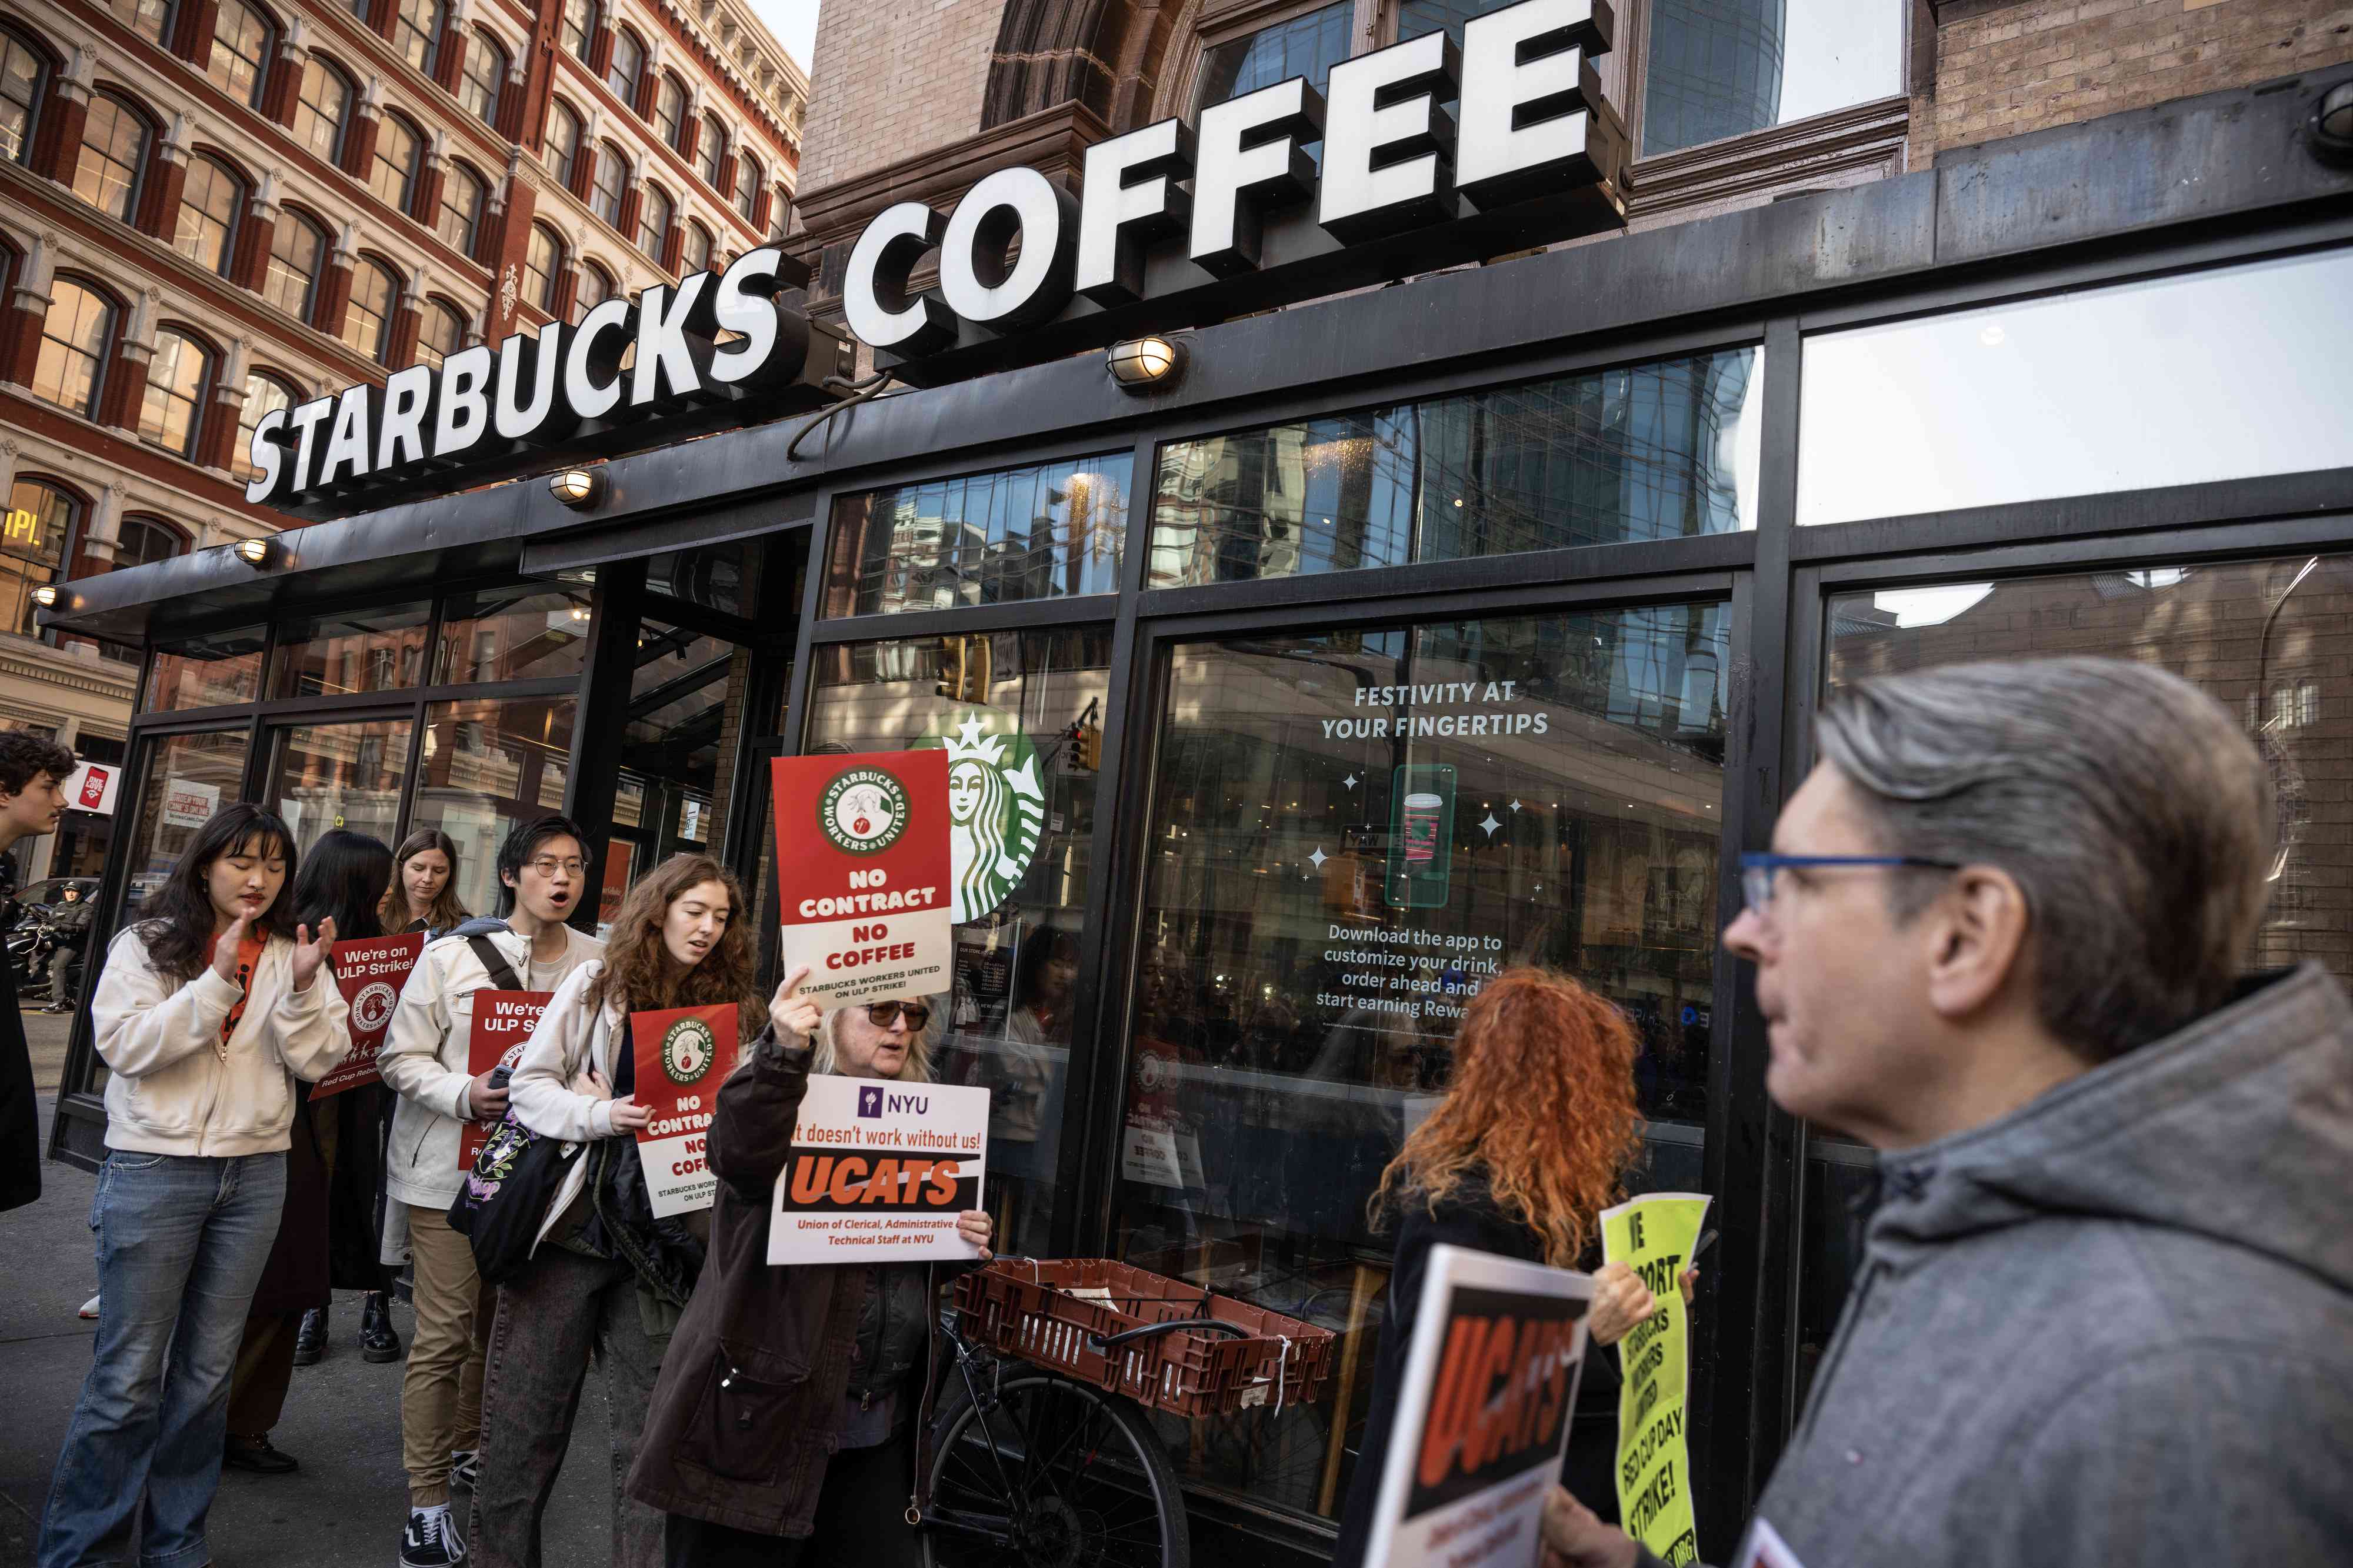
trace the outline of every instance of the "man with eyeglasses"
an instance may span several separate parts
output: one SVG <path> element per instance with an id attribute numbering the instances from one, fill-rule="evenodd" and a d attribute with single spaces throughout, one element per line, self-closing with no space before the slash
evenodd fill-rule
<path id="1" fill-rule="evenodd" d="M 459 1155 L 463 1123 L 503 1115 L 508 1100 L 502 1074 L 469 1072 L 474 995 L 484 989 L 553 993 L 575 968 L 602 952 L 604 943 L 565 923 L 589 895 L 588 861 L 581 831 L 569 818 L 552 814 L 515 827 L 498 851 L 501 915 L 469 921 L 425 948 L 402 993 L 378 1059 L 385 1082 L 399 1094 L 387 1155 L 386 1262 L 400 1260 L 400 1216 L 406 1216 L 406 1253 L 414 1262 L 416 1326 L 402 1384 L 403 1447 L 411 1503 L 399 1561 L 404 1568 L 448 1568 L 466 1555 L 449 1503 L 452 1480 L 470 1489 L 479 1441 L 484 1358 L 492 1318 L 491 1292 L 480 1282 L 468 1238 L 449 1227 L 446 1213 L 466 1180 Z"/>
<path id="2" fill-rule="evenodd" d="M 1854 682 L 1818 719 L 1820 763 L 1784 807 L 1770 854 L 1746 858 L 1746 905 L 1724 941 L 1751 963 L 1769 1038 L 1767 1091 L 1787 1112 L 1862 1139 L 1879 1152 L 1880 1199 L 1839 1329 L 1735 1562 L 1742 1568 L 2304 1564 L 2343 1560 L 2353 1522 L 2353 1007 L 2319 963 L 2245 978 L 2277 860 L 2267 765 L 2228 711 L 2185 681 L 2146 664 L 2074 658 L 1970 665 Z M 1546 1510 L 1546 1568 L 1624 1568 L 1656 1561 L 1558 1489 Z"/>

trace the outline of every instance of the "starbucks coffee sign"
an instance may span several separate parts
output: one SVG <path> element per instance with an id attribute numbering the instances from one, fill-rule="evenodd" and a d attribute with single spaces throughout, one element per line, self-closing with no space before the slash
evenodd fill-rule
<path id="1" fill-rule="evenodd" d="M 1209 321 L 1621 225 L 1625 134 L 1601 93 L 1591 59 L 1609 47 L 1613 19 L 1606 0 L 1529 0 L 1467 22 L 1461 48 L 1437 32 L 1333 67 L 1325 94 L 1298 77 L 1202 110 L 1197 129 L 1172 118 L 1092 146 L 1085 155 L 1082 200 L 1035 169 L 1011 167 L 983 177 L 945 216 L 919 201 L 894 204 L 868 224 L 849 257 L 842 303 L 849 329 L 906 379 L 923 384 L 1050 357 L 1150 329 Z M 932 257 L 939 268 L 936 292 L 911 292 L 913 272 Z"/>

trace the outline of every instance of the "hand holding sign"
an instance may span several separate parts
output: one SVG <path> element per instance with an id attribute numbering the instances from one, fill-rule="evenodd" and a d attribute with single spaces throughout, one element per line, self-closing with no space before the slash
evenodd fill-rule
<path id="1" fill-rule="evenodd" d="M 771 1022 L 777 1038 L 781 1041 L 797 1036 L 805 1037 L 815 1033 L 822 1021 L 823 1011 L 816 1000 L 800 994 L 800 988 L 810 973 L 809 965 L 802 964 L 795 967 L 786 976 L 772 998 L 769 1010 Z"/>
<path id="2" fill-rule="evenodd" d="M 1543 1560 L 1540 1568 L 1632 1568 L 1639 1557 L 1637 1543 L 1623 1532 L 1605 1523 L 1565 1488 L 1556 1484 L 1546 1500 L 1541 1521 Z"/>
<path id="3" fill-rule="evenodd" d="M 977 1258 L 986 1263 L 994 1256 L 987 1245 L 993 1234 L 993 1220 L 986 1210 L 965 1210 L 958 1215 L 956 1228 L 960 1238 L 977 1249 Z"/>
<path id="4" fill-rule="evenodd" d="M 1633 1328 L 1653 1317 L 1658 1310 L 1656 1299 L 1641 1279 L 1621 1260 L 1606 1263 L 1595 1275 L 1596 1288 L 1588 1331 L 1596 1343 L 1606 1346 L 1617 1343 Z"/>
<path id="5" fill-rule="evenodd" d="M 634 1132 L 647 1126 L 652 1121 L 652 1111 L 649 1107 L 638 1101 L 634 1094 L 610 1102 L 610 1115 L 615 1132 Z"/>

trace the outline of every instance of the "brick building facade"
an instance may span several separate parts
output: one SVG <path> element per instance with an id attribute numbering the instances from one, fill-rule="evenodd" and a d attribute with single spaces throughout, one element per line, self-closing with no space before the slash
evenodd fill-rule
<path id="1" fill-rule="evenodd" d="M 243 500 L 247 434 L 261 413 L 584 310 L 599 300 L 725 260 L 782 230 L 797 178 L 807 77 L 741 0 L 659 5 L 632 0 L 359 0 L 352 5 L 234 0 L 35 0 L 0 22 L 0 489 L 8 507 L 0 548 L 0 722 L 40 725 L 97 761 L 121 763 L 135 668 L 98 644 L 35 631 L 37 588 L 276 531 L 277 520 Z M 20 850 L 23 875 L 99 871 L 110 825 L 76 812 L 61 835 Z"/>

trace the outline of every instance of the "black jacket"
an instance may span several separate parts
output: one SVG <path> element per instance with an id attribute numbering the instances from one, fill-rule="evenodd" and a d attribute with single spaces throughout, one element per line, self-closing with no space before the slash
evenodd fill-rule
<path id="1" fill-rule="evenodd" d="M 1505 1215 L 1497 1206 L 1482 1175 L 1472 1175 L 1433 1211 L 1424 1199 L 1410 1194 L 1392 1211 L 1398 1233 L 1394 1262 L 1387 1288 L 1370 1405 L 1333 1561 L 1334 1568 L 1360 1568 L 1369 1536 L 1384 1458 L 1388 1449 L 1430 1251 L 1441 1243 L 1528 1262 L 1543 1262 L 1543 1240 L 1536 1231 Z M 1615 1521 L 1615 1487 L 1610 1476 L 1616 1450 L 1620 1379 L 1615 1352 L 1588 1344 L 1562 1477 L 1574 1493 L 1607 1521 Z M 1599 1266 L 1599 1245 L 1584 1265 Z"/>
<path id="2" fill-rule="evenodd" d="M 38 1198 L 41 1191 L 40 1141 L 36 1088 L 9 963 L 0 958 L 0 1212 L 29 1205 Z"/>

